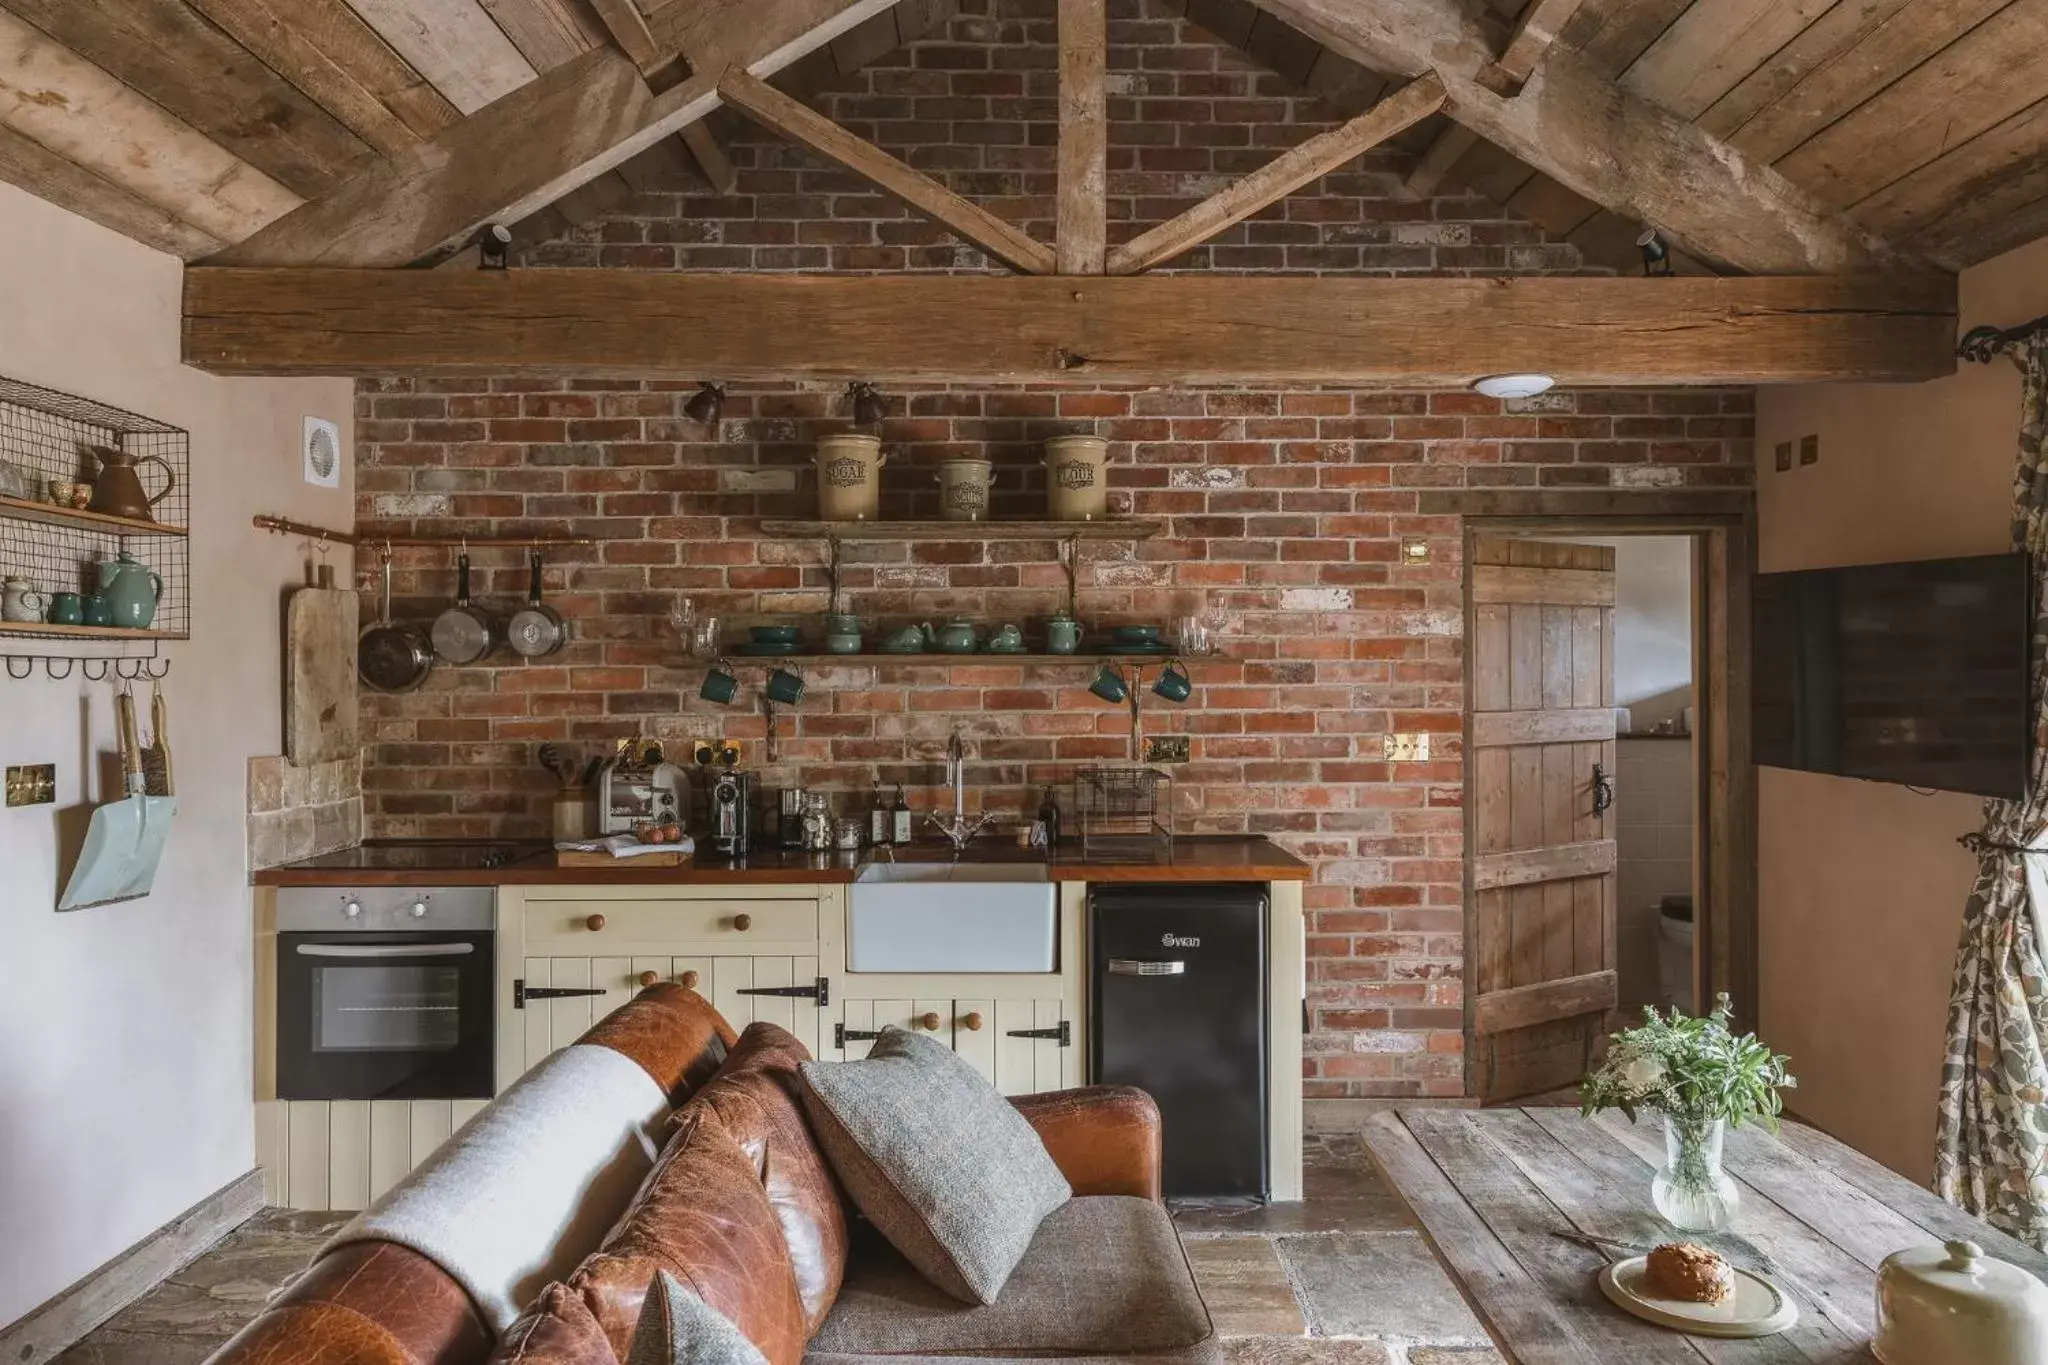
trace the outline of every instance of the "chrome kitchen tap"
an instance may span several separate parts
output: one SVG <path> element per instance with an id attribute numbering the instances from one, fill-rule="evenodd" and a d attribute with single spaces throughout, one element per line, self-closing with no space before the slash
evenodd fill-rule
<path id="1" fill-rule="evenodd" d="M 949 740 L 947 762 L 947 785 L 953 788 L 955 809 L 950 825 L 936 813 L 928 814 L 928 820 L 939 828 L 953 844 L 956 856 L 964 851 L 993 818 L 992 814 L 984 814 L 970 822 L 965 812 L 965 772 L 966 752 L 962 729 L 955 727 Z"/>

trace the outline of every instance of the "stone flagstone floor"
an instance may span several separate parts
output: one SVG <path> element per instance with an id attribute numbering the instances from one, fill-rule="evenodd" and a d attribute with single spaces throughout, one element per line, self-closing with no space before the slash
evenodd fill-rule
<path id="1" fill-rule="evenodd" d="M 1266 1208 L 1244 1203 L 1185 1203 L 1174 1210 L 1188 1253 L 1232 1365 L 1501 1365 L 1483 1331 L 1416 1230 L 1399 1199 L 1381 1184 L 1357 1137 L 1335 1136 L 1309 1140 L 1304 1203 Z M 347 1215 L 266 1210 L 58 1358 L 57 1365 L 196 1365 L 258 1312 L 268 1296 L 297 1273 Z"/>

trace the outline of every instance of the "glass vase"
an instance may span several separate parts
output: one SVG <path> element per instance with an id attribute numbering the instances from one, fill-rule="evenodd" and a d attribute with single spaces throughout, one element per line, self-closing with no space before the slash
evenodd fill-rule
<path id="1" fill-rule="evenodd" d="M 1666 1220 L 1679 1229 L 1693 1231 L 1720 1231 L 1733 1224 L 1740 1198 L 1736 1183 L 1723 1172 L 1724 1120 L 1688 1120 L 1665 1115 L 1664 1122 L 1666 1161 L 1653 1178 L 1652 1195 L 1655 1207 Z"/>

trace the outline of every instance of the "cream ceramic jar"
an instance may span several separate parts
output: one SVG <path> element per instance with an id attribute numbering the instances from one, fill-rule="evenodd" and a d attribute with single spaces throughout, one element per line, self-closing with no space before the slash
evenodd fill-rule
<path id="1" fill-rule="evenodd" d="M 1886 1365 L 2048 1365 L 2048 1287 L 2025 1270 L 1985 1254 L 1976 1243 L 1953 1239 L 1944 1245 L 1908 1248 L 1886 1258 L 1879 1270 L 1877 1289 L 1877 1332 L 1871 1350 Z"/>

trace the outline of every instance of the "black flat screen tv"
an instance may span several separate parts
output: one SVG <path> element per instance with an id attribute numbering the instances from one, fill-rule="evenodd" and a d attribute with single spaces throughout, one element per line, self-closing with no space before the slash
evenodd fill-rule
<path id="1" fill-rule="evenodd" d="M 1755 581 L 1753 636 L 1753 720 L 1755 760 L 1762 765 L 2015 800 L 2025 795 L 2032 729 L 2028 696 L 2031 605 L 2027 557 L 2009 554 L 1760 575 Z"/>

